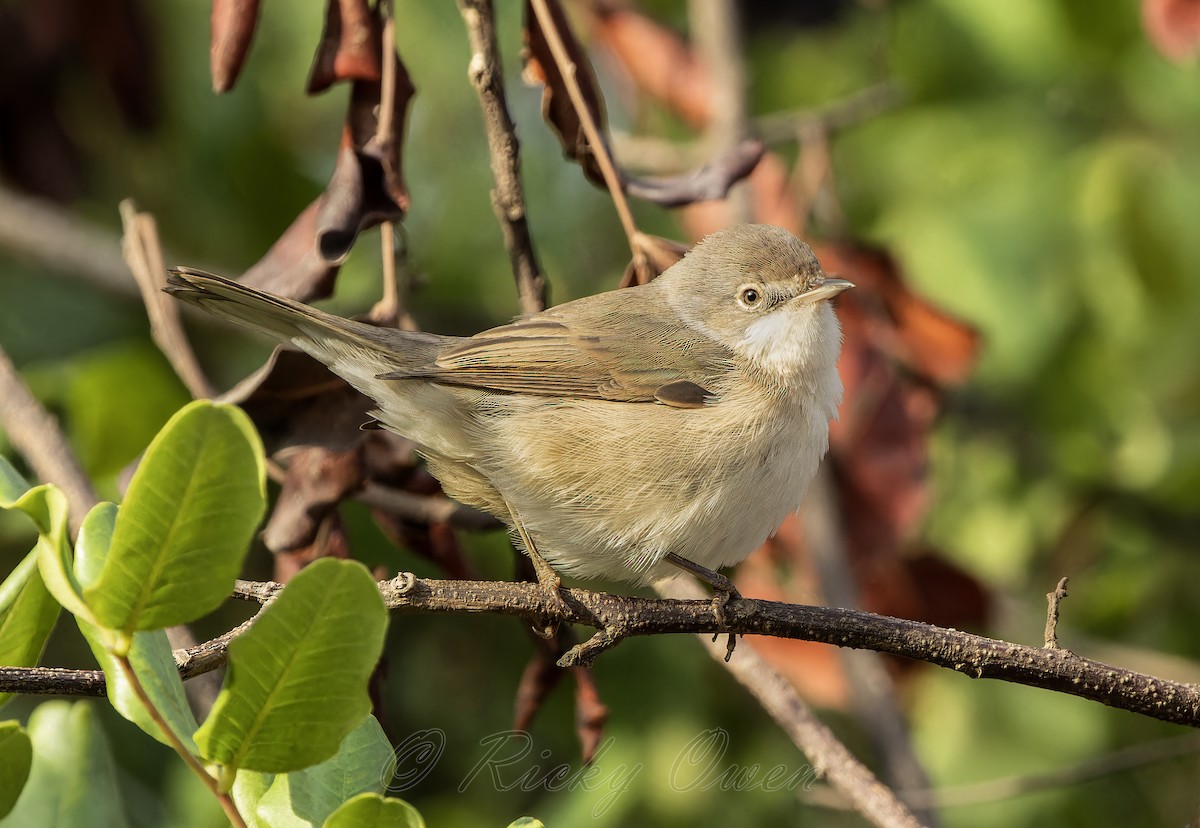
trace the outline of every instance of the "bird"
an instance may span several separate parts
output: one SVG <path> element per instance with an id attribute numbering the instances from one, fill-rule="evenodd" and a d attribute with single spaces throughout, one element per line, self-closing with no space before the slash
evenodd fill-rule
<path id="1" fill-rule="evenodd" d="M 409 439 L 449 496 L 500 518 L 534 562 L 541 583 L 557 592 L 560 575 L 647 584 L 688 571 L 713 585 L 723 603 L 737 591 L 718 570 L 744 560 L 797 508 L 827 449 L 829 425 L 842 399 L 842 384 L 836 367 L 843 336 L 830 300 L 854 284 L 825 274 L 811 248 L 785 228 L 749 223 L 712 233 L 653 281 L 571 301 L 465 338 L 379 327 L 339 317 L 193 268 L 175 268 L 165 289 L 179 299 L 294 346 L 327 366 L 376 403 L 371 415 L 384 427 Z"/>

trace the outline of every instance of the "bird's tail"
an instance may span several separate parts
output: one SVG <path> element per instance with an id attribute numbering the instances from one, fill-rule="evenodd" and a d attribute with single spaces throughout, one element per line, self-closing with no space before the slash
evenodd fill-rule
<path id="1" fill-rule="evenodd" d="M 420 363 L 432 356 L 428 352 L 434 336 L 378 327 L 333 315 L 301 303 L 264 292 L 225 278 L 194 269 L 181 267 L 172 269 L 168 275 L 166 291 L 179 299 L 250 329 L 265 333 L 279 340 L 290 342 L 340 373 L 338 363 L 349 358 L 356 358 L 378 373 Z"/>

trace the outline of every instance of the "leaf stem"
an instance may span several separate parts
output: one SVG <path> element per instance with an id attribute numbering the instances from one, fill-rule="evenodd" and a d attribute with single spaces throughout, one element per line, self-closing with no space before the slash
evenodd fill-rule
<path id="1" fill-rule="evenodd" d="M 230 795 L 220 789 L 216 780 L 183 743 L 168 724 L 149 697 L 139 679 L 127 655 L 114 654 L 122 672 L 152 720 L 164 734 L 171 746 L 218 800 L 231 824 L 235 828 L 247 828 Z"/>

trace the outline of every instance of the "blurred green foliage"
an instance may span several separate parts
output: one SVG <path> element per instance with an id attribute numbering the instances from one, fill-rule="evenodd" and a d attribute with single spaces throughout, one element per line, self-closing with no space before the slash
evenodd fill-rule
<path id="1" fill-rule="evenodd" d="M 1200 111 L 1196 67 L 1169 64 L 1145 42 L 1135 4 L 1118 0 L 909 0 L 849 7 L 838 23 L 817 29 L 749 26 L 750 95 L 756 114 L 816 105 L 890 78 L 906 92 L 905 104 L 837 137 L 833 162 L 851 233 L 892 250 L 916 289 L 982 330 L 986 344 L 974 379 L 952 393 L 934 442 L 932 508 L 922 534 L 996 591 L 1001 609 L 990 635 L 1039 643 L 1044 594 L 1064 574 L 1073 579 L 1059 637 L 1078 652 L 1174 678 L 1200 681 L 1200 371 L 1200 232 Z M 403 793 L 433 826 L 501 824 L 529 812 L 551 825 L 862 824 L 855 816 L 807 806 L 805 790 L 681 790 L 671 771 L 693 738 L 719 727 L 730 739 L 719 765 L 803 770 L 805 761 L 731 678 L 688 641 L 664 637 L 629 641 L 599 660 L 595 676 L 611 715 L 593 789 L 552 791 L 525 771 L 578 764 L 569 679 L 539 715 L 526 756 L 492 774 L 469 775 L 489 750 L 479 741 L 509 729 L 513 692 L 531 648 L 519 626 L 493 618 L 405 617 L 392 634 L 384 723 L 394 743 L 422 730 L 442 734 L 444 749 L 420 785 Z M 267 8 L 240 86 L 218 99 L 208 89 L 205 3 L 147 4 L 155 25 L 165 118 L 153 135 L 130 138 L 84 78 L 63 103 L 63 117 L 86 152 L 91 187 L 74 212 L 117 230 L 118 199 L 130 196 L 158 218 L 171 263 L 190 263 L 236 274 L 253 263 L 327 181 L 340 133 L 344 89 L 310 100 L 302 89 L 322 19 L 321 4 Z M 516 294 L 488 198 L 490 178 L 479 109 L 466 77 L 467 41 L 453 3 L 397 2 L 399 48 L 417 87 L 404 153 L 413 207 L 406 224 L 411 270 L 420 277 L 413 312 L 432 331 L 467 333 L 515 314 Z M 150 343 L 139 306 L 29 265 L 0 258 L 0 341 L 63 423 L 103 494 L 186 396 Z M 1129 745 L 1180 734 L 1174 729 L 1080 700 L 931 670 L 919 670 L 905 690 L 918 750 L 938 786 L 1050 771 Z M 519 3 L 500 7 L 510 101 L 522 143 L 531 228 L 556 302 L 615 285 L 628 250 L 608 200 L 568 165 L 538 115 L 539 92 L 518 83 Z M 1182 824 L 1195 815 L 1195 755 L 1019 797 L 1009 794 L 943 812 L 947 825 Z M 107 721 L 132 824 L 208 825 L 221 821 L 187 778 L 119 721 Z M 351 258 L 330 306 L 343 312 L 365 308 L 376 290 L 377 238 L 367 233 Z M 357 557 L 428 573 L 426 564 L 387 545 L 364 511 L 347 509 Z M 248 340 L 205 339 L 201 351 L 217 380 L 229 384 L 254 364 Z M 511 561 L 496 535 L 467 539 L 490 577 L 508 577 Z M 32 538 L 7 520 L 0 523 L 5 569 L 27 553 Z M 83 644 L 59 632 L 49 655 L 52 664 L 86 664 Z M 869 741 L 852 721 L 831 713 L 834 728 L 869 760 Z M 645 230 L 673 235 L 670 215 L 638 206 Z M 681 2 L 663 0 L 654 7 L 673 22 L 685 20 Z M 605 74 L 615 121 L 621 122 L 619 84 Z M 639 764 L 618 796 L 604 785 Z"/>

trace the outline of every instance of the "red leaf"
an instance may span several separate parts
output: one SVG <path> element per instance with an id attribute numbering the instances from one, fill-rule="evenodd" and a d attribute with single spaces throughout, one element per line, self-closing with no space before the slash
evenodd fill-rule
<path id="1" fill-rule="evenodd" d="M 695 57 L 687 44 L 679 34 L 635 11 L 610 0 L 600 0 L 593 5 L 597 15 L 592 30 L 598 42 L 609 49 L 637 86 L 650 96 L 660 101 L 694 127 L 705 127 L 711 119 L 713 96 L 708 72 Z"/>
<path id="2" fill-rule="evenodd" d="M 310 72 L 307 88 L 308 94 L 317 94 L 339 81 L 354 80 L 378 81 L 381 77 L 379 17 L 371 9 L 367 0 L 328 0 L 325 25 Z"/>
<path id="3" fill-rule="evenodd" d="M 242 68 L 252 42 L 259 15 L 259 0 L 213 0 L 211 14 L 210 68 L 215 92 L 224 93 L 234 86 Z"/>
<path id="4" fill-rule="evenodd" d="M 1143 25 L 1150 40 L 1160 53 L 1169 59 L 1180 62 L 1185 61 L 1200 50 L 1200 0 L 1142 0 L 1142 15 Z"/>

